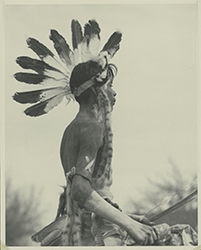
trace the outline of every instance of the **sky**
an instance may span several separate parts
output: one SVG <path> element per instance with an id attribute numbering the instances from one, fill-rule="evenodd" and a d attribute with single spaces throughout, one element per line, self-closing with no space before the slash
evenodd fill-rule
<path id="1" fill-rule="evenodd" d="M 70 25 L 72 19 L 78 19 L 82 26 L 90 19 L 97 19 L 101 29 L 101 48 L 115 30 L 121 31 L 123 36 L 120 48 L 111 62 L 116 64 L 118 68 L 118 74 L 115 79 L 114 89 L 117 93 L 117 101 L 112 116 L 112 125 L 114 136 L 114 148 L 113 167 L 114 183 L 112 189 L 116 200 L 123 208 L 130 197 L 139 197 L 142 193 L 143 188 L 149 187 L 148 178 L 157 181 L 171 173 L 170 158 L 181 171 L 186 179 L 186 184 L 191 181 L 198 168 L 197 133 L 197 105 L 198 101 L 197 94 L 198 87 L 197 74 L 197 10 L 195 4 L 109 4 L 49 5 L 8 5 L 4 7 L 5 37 L 5 168 L 7 176 L 12 179 L 13 187 L 25 189 L 33 185 L 41 194 L 41 206 L 48 210 L 43 218 L 44 226 L 55 218 L 59 195 L 63 189 L 59 186 L 65 185 L 65 180 L 59 154 L 61 138 L 66 127 L 75 116 L 78 110 L 77 102 L 72 102 L 68 105 L 64 102 L 46 115 L 36 118 L 27 117 L 23 112 L 27 106 L 16 103 L 12 98 L 13 94 L 18 91 L 30 90 L 34 88 L 16 81 L 13 76 L 17 72 L 23 71 L 15 62 L 16 58 L 23 55 L 37 58 L 36 54 L 27 47 L 26 40 L 29 36 L 35 38 L 54 51 L 53 44 L 49 39 L 50 29 L 56 29 L 66 40 L 71 47 L 71 38 Z"/>

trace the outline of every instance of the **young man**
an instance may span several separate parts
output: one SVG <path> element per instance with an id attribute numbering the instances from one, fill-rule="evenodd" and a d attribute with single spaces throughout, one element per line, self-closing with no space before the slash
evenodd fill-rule
<path id="1" fill-rule="evenodd" d="M 73 52 L 64 39 L 56 30 L 51 30 L 50 37 L 61 60 L 59 61 L 48 48 L 35 39 L 29 38 L 27 42 L 30 48 L 39 56 L 41 60 L 33 59 L 29 57 L 18 57 L 17 62 L 22 68 L 35 70 L 38 74 L 20 72 L 15 74 L 16 80 L 31 84 L 42 84 L 50 88 L 26 92 L 16 93 L 13 98 L 19 103 L 37 103 L 25 110 L 25 114 L 33 117 L 42 115 L 47 113 L 61 102 L 64 96 L 69 100 L 73 95 L 79 104 L 80 108 L 76 117 L 66 129 L 64 133 L 61 145 L 61 160 L 67 180 L 67 186 L 63 201 L 62 212 L 58 212 L 57 219 L 31 238 L 43 245 L 125 245 L 126 234 L 130 235 L 138 245 L 153 244 L 157 237 L 152 227 L 139 222 L 139 217 L 131 218 L 125 214 L 112 202 L 113 196 L 109 189 L 112 184 L 112 133 L 110 121 L 111 112 L 114 104 L 116 94 L 112 88 L 112 84 L 117 68 L 108 62 L 118 50 L 122 35 L 119 31 L 113 33 L 99 53 L 100 31 L 98 23 L 94 20 L 90 20 L 84 27 L 84 36 L 79 21 L 73 20 L 71 24 Z"/>
<path id="2" fill-rule="evenodd" d="M 105 169 L 99 169 L 103 150 L 107 140 L 113 139 L 105 138 L 107 134 L 105 130 L 109 130 L 110 137 L 112 137 L 110 125 L 108 119 L 108 127 L 105 125 L 104 114 L 99 114 L 101 118 L 96 114 L 99 112 L 101 113 L 100 98 L 106 107 L 109 116 L 115 102 L 115 98 L 116 94 L 112 87 L 113 79 L 115 74 L 113 66 L 109 65 L 107 74 L 108 81 L 100 87 L 92 87 L 84 91 L 80 96 L 76 98 L 79 104 L 79 111 L 77 115 L 70 125 L 66 129 L 64 133 L 61 145 L 61 159 L 65 174 L 69 172 L 75 166 L 75 172 L 71 178 L 72 183 L 71 192 L 72 199 L 78 202 L 79 206 L 84 208 L 84 212 L 89 211 L 94 213 L 98 217 L 104 219 L 101 226 L 103 241 L 104 245 L 125 245 L 125 230 L 139 245 L 152 244 L 157 238 L 154 231 L 150 226 L 142 224 L 132 219 L 128 216 L 111 205 L 105 200 L 112 200 L 113 196 L 109 189 L 112 184 L 112 172 L 111 165 L 105 167 Z M 84 75 L 88 67 L 88 63 L 84 63 L 79 65 L 73 70 L 70 82 L 72 92 L 81 85 L 78 81 L 80 75 Z M 112 151 L 112 147 L 107 150 Z"/>

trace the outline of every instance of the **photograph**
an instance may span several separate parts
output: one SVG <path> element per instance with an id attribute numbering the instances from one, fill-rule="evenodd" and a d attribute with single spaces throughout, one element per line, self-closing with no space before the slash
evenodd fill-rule
<path id="1" fill-rule="evenodd" d="M 5 1 L 3 5 L 3 80 L 1 108 L 2 139 L 1 144 L 2 165 L 1 176 L 2 183 L 1 196 L 1 241 L 5 248 L 12 249 L 16 247 L 52 247 L 73 246 L 92 247 L 103 246 L 107 247 L 122 246 L 159 247 L 186 246 L 190 249 L 200 249 L 198 204 L 199 162 L 199 48 L 198 1 L 158 1 L 154 3 L 134 1 L 90 1 L 36 2 L 32 1 L 22 2 Z"/>

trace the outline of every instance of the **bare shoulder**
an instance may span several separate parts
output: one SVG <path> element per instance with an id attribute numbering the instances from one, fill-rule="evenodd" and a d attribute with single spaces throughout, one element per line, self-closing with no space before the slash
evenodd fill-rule
<path id="1" fill-rule="evenodd" d="M 71 136 L 79 137 L 80 139 L 85 138 L 86 135 L 88 138 L 93 137 L 101 137 L 102 139 L 103 133 L 103 124 L 98 121 L 99 120 L 94 119 L 82 118 L 78 117 L 74 119 L 66 129 L 65 134 L 71 134 Z"/>

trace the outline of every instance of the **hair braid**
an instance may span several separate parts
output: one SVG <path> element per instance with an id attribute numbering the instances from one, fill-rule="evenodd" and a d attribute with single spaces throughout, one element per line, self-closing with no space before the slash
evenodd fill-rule
<path id="1" fill-rule="evenodd" d="M 97 101 L 99 109 L 101 113 L 102 119 L 103 124 L 104 122 L 104 129 L 103 146 L 101 154 L 101 159 L 97 173 L 97 177 L 105 176 L 106 178 L 111 172 L 111 166 L 113 151 L 112 141 L 113 139 L 113 135 L 111 127 L 111 106 L 110 101 L 108 98 L 107 94 L 104 89 L 104 86 L 100 87 L 96 87 L 97 96 Z"/>

